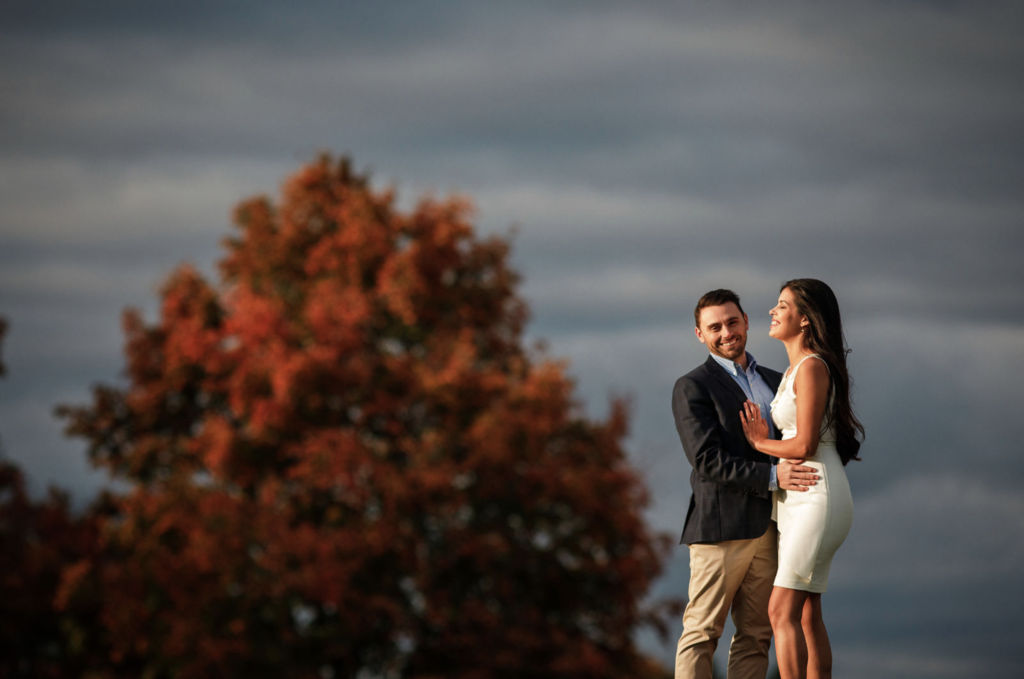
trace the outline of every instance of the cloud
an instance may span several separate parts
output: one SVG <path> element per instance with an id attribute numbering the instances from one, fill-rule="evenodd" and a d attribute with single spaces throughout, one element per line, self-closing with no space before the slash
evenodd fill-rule
<path id="1" fill-rule="evenodd" d="M 699 294 L 722 285 L 739 291 L 752 321 L 750 349 L 765 366 L 785 367 L 783 347 L 765 336 L 765 320 L 782 280 L 813 275 L 834 285 L 845 313 L 859 413 L 868 430 L 863 461 L 849 467 L 858 509 L 854 533 L 836 560 L 832 598 L 838 676 L 972 676 L 1013 676 L 1016 621 L 1007 602 L 1020 598 L 1012 573 L 1021 570 L 1020 487 L 1024 474 L 1014 430 L 1016 377 L 1024 368 L 1024 198 L 1024 94 L 1018 84 L 1024 63 L 1024 10 L 1015 2 L 777 3 L 762 7 L 732 0 L 698 6 L 657 2 L 517 3 L 498 7 L 462 2 L 286 6 L 276 2 L 183 3 L 170 8 L 63 2 L 9 3 L 0 8 L 0 311 L 12 321 L 0 409 L 5 448 L 39 480 L 57 481 L 86 496 L 95 486 L 77 442 L 64 441 L 48 412 L 54 403 L 82 401 L 91 382 L 116 380 L 120 368 L 118 314 L 127 304 L 153 311 L 157 284 L 183 259 L 211 273 L 235 203 L 258 192 L 275 195 L 279 181 L 322 148 L 349 153 L 381 183 L 395 182 L 406 207 L 424 193 L 467 193 L 478 205 L 481 232 L 500 233 L 518 224 L 514 255 L 534 317 L 528 336 L 548 339 L 552 355 L 568 357 L 588 413 L 602 416 L 610 393 L 634 396 L 630 454 L 652 488 L 651 523 L 678 535 L 689 496 L 688 472 L 668 408 L 671 384 L 707 355 L 692 335 L 690 312 Z M 685 592 L 685 549 L 680 548 L 658 590 Z"/>
<path id="2" fill-rule="evenodd" d="M 61 428 L 52 411 L 56 403 L 79 404 L 86 400 L 86 392 L 80 385 L 68 382 L 61 385 L 43 384 L 25 388 L 23 379 L 19 386 L 4 388 L 6 402 L 0 412 L 0 450 L 4 458 L 15 461 L 25 474 L 30 492 L 37 497 L 43 494 L 49 486 L 53 485 L 70 493 L 76 508 L 82 508 L 101 488 L 110 484 L 107 474 L 91 468 L 80 442 L 68 440 L 61 435 Z M 20 372 L 26 368 L 23 364 L 12 367 Z M 11 382 L 15 381 L 12 368 Z"/>
<path id="3" fill-rule="evenodd" d="M 106 263 L 89 261 L 82 259 L 55 259 L 9 262 L 0 272 L 0 287 L 4 292 L 0 299 L 6 299 L 15 305 L 25 307 L 24 312 L 38 316 L 46 314 L 44 309 L 31 307 L 40 302 L 51 304 L 63 302 L 102 302 L 125 295 L 127 291 L 145 290 L 152 294 L 157 292 L 159 280 L 165 274 L 154 270 L 152 266 L 134 261 L 126 262 L 113 269 Z"/>
<path id="4" fill-rule="evenodd" d="M 979 672 L 987 676 L 1010 676 L 1002 674 L 990 674 L 993 670 L 991 660 L 975 657 L 966 658 L 952 653 L 938 653 L 933 649 L 907 649 L 893 648 L 880 650 L 876 644 L 853 647 L 839 648 L 835 655 L 834 661 L 838 676 L 870 676 L 879 679 L 934 679 L 977 676 Z"/>
<path id="5" fill-rule="evenodd" d="M 977 579 L 990 583 L 1006 582 L 1024 569 L 1024 497 L 1018 492 L 996 488 L 976 478 L 923 471 L 897 475 L 898 479 L 882 492 L 855 499 L 855 527 L 836 559 L 832 577 L 850 587 L 884 584 L 888 587 L 926 589 L 968 586 Z"/>
<path id="6" fill-rule="evenodd" d="M 165 157 L 114 163 L 71 157 L 24 160 L 0 159 L 0 226 L 0 241 L 8 246 L 81 254 L 83 250 L 112 259 L 129 254 L 134 258 L 121 260 L 120 266 L 138 267 L 138 258 L 158 253 L 165 262 L 168 243 L 185 252 L 201 243 L 203 251 L 229 233 L 231 207 L 245 197 L 271 188 L 282 179 L 279 164 L 239 161 L 196 162 L 173 157 Z"/>

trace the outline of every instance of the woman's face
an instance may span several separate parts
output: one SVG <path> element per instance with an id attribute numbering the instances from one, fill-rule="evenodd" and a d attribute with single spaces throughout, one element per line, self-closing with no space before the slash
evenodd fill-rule
<path id="1" fill-rule="evenodd" d="M 774 338 L 781 340 L 786 340 L 801 333 L 801 328 L 808 324 L 806 317 L 798 312 L 792 293 L 789 288 L 784 288 L 780 294 L 777 305 L 769 312 L 772 319 L 770 324 L 769 335 Z"/>

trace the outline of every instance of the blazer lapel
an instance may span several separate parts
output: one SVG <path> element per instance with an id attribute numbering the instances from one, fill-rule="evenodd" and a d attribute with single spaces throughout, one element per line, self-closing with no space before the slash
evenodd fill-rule
<path id="1" fill-rule="evenodd" d="M 745 394 L 741 388 L 727 371 L 713 358 L 710 355 L 704 366 L 714 378 L 731 394 L 735 397 L 740 405 L 746 402 L 747 398 Z"/>

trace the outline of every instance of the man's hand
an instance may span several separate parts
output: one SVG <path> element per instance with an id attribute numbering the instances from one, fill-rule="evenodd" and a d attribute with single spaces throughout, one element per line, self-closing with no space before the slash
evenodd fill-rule
<path id="1" fill-rule="evenodd" d="M 777 466 L 777 480 L 780 489 L 794 491 L 805 492 L 819 480 L 816 469 L 803 465 L 803 459 L 781 459 Z"/>

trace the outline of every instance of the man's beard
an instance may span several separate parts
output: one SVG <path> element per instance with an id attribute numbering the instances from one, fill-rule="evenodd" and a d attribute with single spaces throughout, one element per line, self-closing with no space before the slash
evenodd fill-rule
<path id="1" fill-rule="evenodd" d="M 728 347 L 724 347 L 720 343 L 717 347 L 719 355 L 730 360 L 734 360 L 744 354 L 745 350 L 745 340 L 739 340 Z"/>

